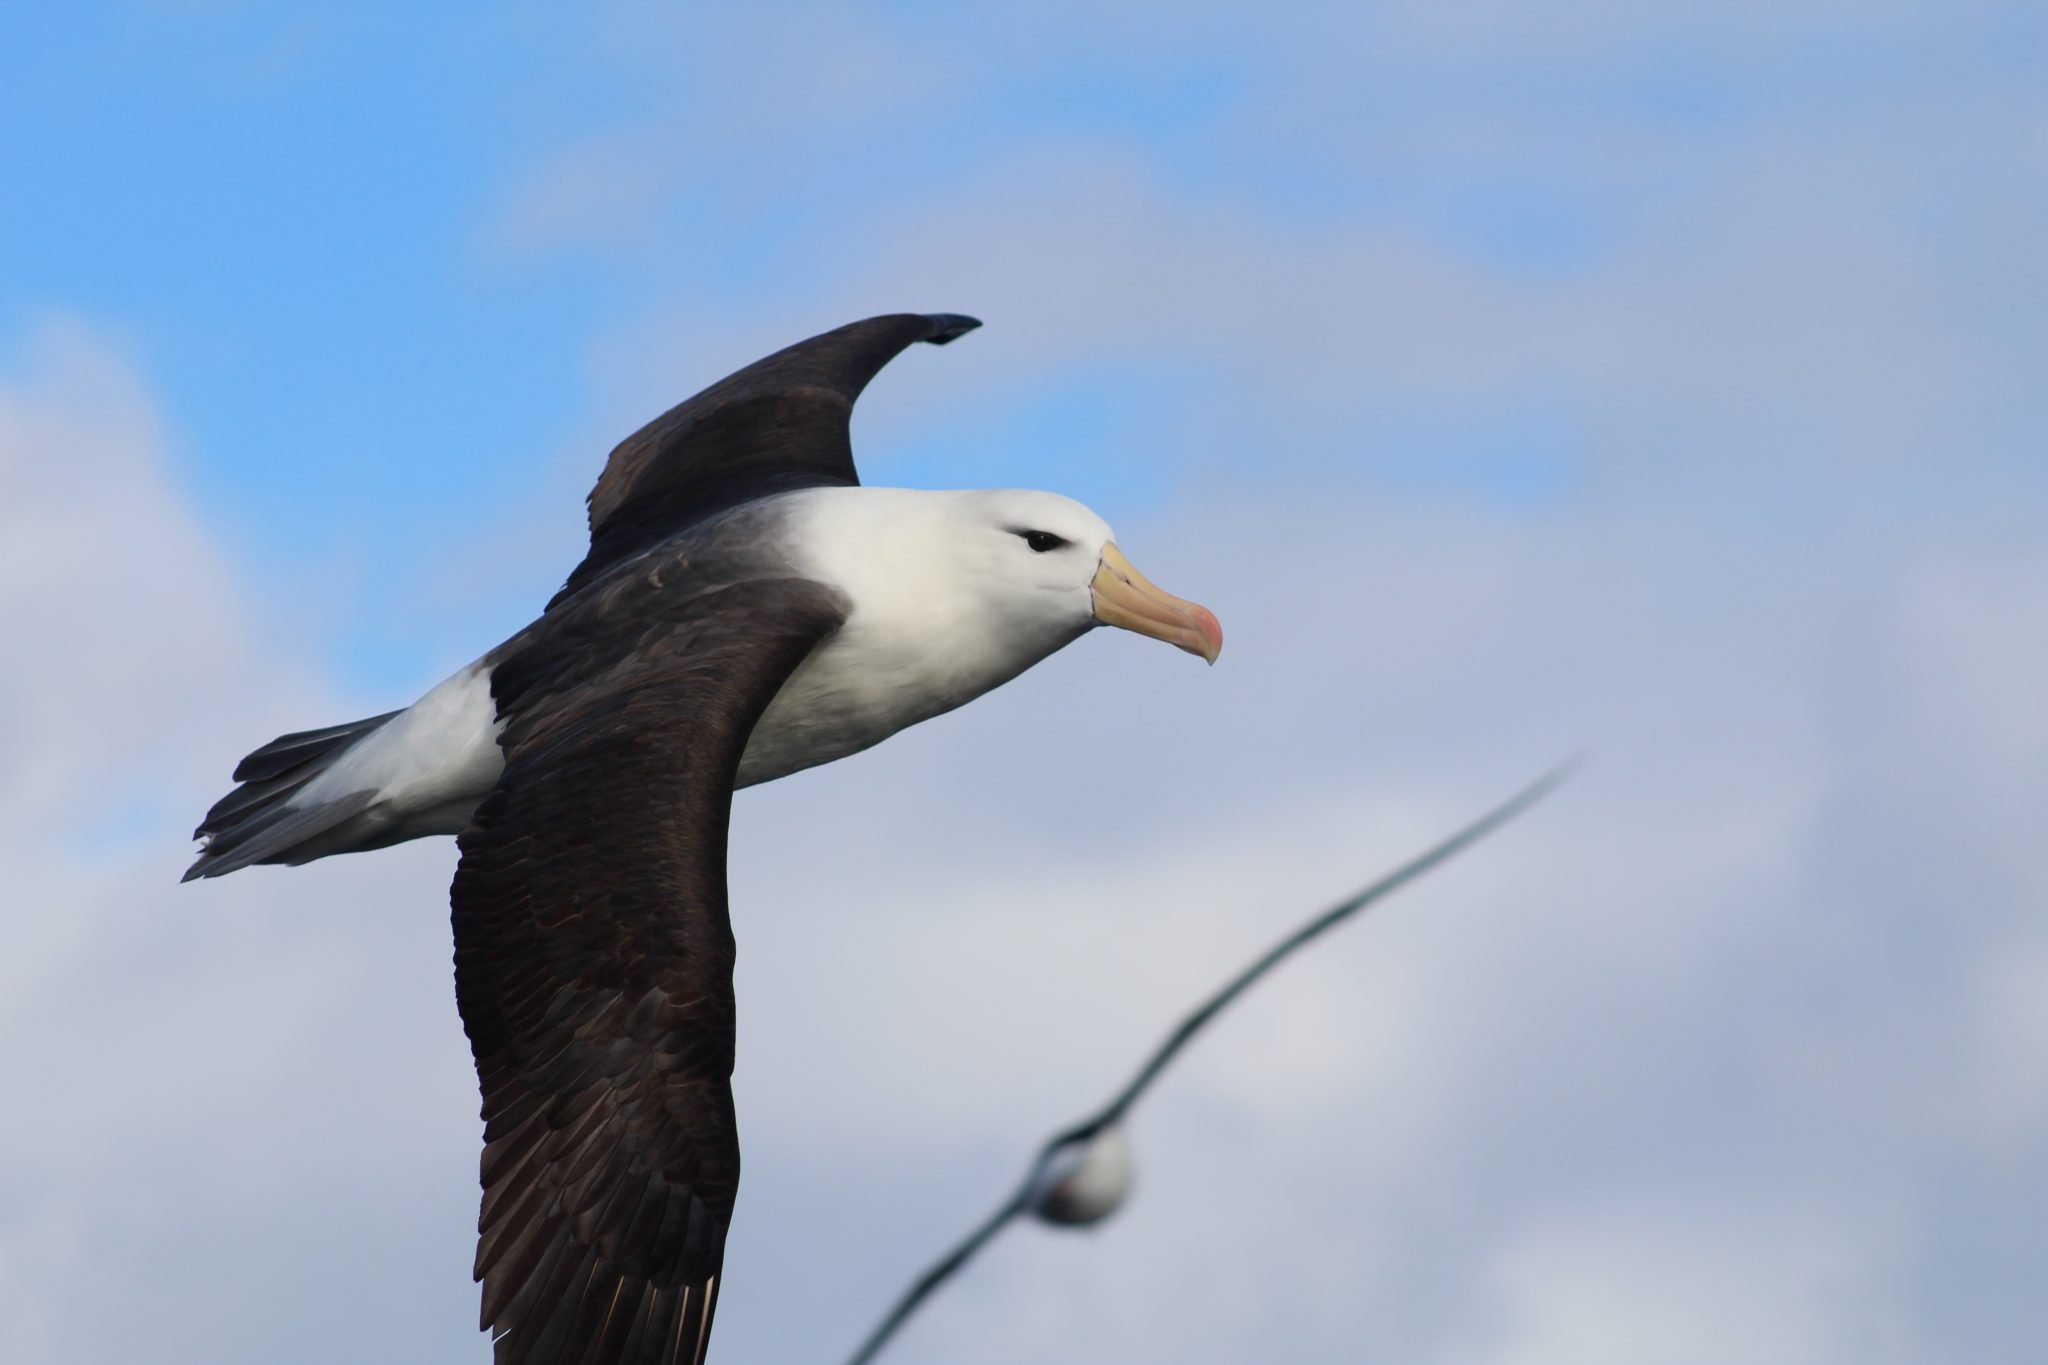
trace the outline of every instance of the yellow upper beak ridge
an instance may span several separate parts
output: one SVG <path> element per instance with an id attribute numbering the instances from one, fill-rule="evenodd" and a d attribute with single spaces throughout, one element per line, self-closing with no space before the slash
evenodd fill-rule
<path id="1" fill-rule="evenodd" d="M 1165 592 L 1145 578 L 1112 542 L 1105 545 L 1091 586 L 1096 620 L 1102 624 L 1124 628 L 1169 643 L 1214 663 L 1222 648 L 1222 631 L 1216 616 L 1206 608 Z"/>

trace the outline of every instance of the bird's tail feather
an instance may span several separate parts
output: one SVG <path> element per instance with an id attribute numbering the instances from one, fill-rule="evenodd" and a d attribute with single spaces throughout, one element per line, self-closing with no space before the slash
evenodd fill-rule
<path id="1" fill-rule="evenodd" d="M 295 805 L 291 799 L 353 745 L 397 715 L 396 711 L 340 725 L 284 735 L 247 755 L 232 774 L 239 785 L 209 810 L 193 834 L 206 843 L 200 856 L 185 873 L 183 880 L 221 875 L 259 862 L 288 861 L 288 854 L 314 836 L 358 814 L 373 799 L 370 792 L 311 805 Z"/>

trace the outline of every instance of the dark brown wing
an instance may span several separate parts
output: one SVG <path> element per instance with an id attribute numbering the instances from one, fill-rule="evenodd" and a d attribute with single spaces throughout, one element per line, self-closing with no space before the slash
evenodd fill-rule
<path id="1" fill-rule="evenodd" d="M 493 673 L 508 766 L 464 835 L 452 892 L 457 998 L 480 1078 L 485 1136 L 476 1277 L 483 1283 L 481 1325 L 494 1333 L 497 1365 L 694 1365 L 704 1357 L 740 1166 L 729 1084 L 734 1052 L 733 950 L 724 880 L 732 782 L 749 732 L 788 674 L 843 618 L 834 593 L 801 579 L 756 580 L 677 595 L 656 572 L 619 576 L 551 615 Z"/>
<path id="2" fill-rule="evenodd" d="M 676 406 L 618 444 L 588 499 L 592 545 L 562 591 L 566 597 L 593 580 L 607 567 L 710 515 L 771 494 L 815 486 L 857 484 L 848 422 L 854 402 L 870 380 L 903 349 L 919 341 L 943 344 L 981 324 L 961 315 L 894 314 L 856 322 L 801 342 L 747 366 Z"/>

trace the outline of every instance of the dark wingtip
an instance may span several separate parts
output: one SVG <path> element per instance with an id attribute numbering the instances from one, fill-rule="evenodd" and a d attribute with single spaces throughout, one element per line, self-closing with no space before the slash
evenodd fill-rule
<path id="1" fill-rule="evenodd" d="M 944 345 L 982 325 L 980 320 L 966 315 L 950 314 L 924 315 L 933 330 L 923 340 L 935 345 Z"/>

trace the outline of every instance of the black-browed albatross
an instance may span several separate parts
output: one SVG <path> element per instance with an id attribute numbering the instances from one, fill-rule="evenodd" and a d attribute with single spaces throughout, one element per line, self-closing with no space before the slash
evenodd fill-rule
<path id="1" fill-rule="evenodd" d="M 456 833 L 461 856 L 451 889 L 457 1000 L 478 1070 L 485 1127 L 476 1276 L 498 1365 L 697 1365 L 706 1351 L 740 1165 L 730 1089 L 735 1023 L 725 865 L 731 792 L 848 755 L 997 687 L 1099 624 L 1122 626 L 1215 661 L 1222 635 L 1211 612 L 1160 591 L 1129 565 L 1098 515 L 1061 495 L 1019 490 L 944 492 L 859 487 L 848 422 L 858 393 L 890 359 L 915 342 L 947 343 L 980 324 L 966 316 L 900 314 L 852 323 L 759 360 L 677 406 L 617 446 L 589 498 L 591 549 L 537 621 L 400 712 L 280 738 L 249 755 L 195 834 L 206 843 L 186 880 Z"/>

